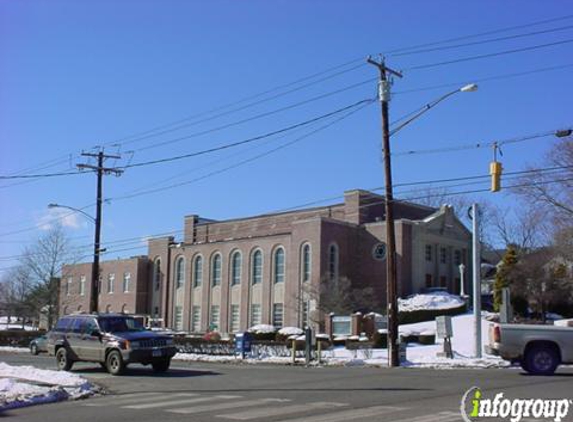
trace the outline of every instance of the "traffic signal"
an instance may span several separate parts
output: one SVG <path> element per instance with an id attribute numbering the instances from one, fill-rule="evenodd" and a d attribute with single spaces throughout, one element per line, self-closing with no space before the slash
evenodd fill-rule
<path id="1" fill-rule="evenodd" d="M 501 177 L 503 168 L 501 163 L 496 161 L 494 161 L 490 163 L 491 186 L 491 189 L 490 187 L 491 192 L 496 192 L 500 191 L 501 187 Z"/>

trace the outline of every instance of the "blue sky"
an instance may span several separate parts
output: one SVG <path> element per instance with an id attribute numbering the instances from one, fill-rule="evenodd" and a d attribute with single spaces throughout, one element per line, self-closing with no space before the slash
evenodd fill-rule
<path id="1" fill-rule="evenodd" d="M 403 70 L 404 77 L 394 82 L 390 113 L 392 122 L 467 82 L 478 81 L 479 91 L 454 95 L 392 138 L 394 182 L 398 184 L 487 174 L 492 155 L 490 147 L 429 154 L 420 151 L 507 140 L 571 126 L 573 10 L 567 1 L 347 1 L 19 1 L 0 0 L 0 176 L 74 172 L 77 164 L 89 161 L 79 155 L 104 144 L 106 153 L 122 155 L 122 159 L 106 161 L 108 166 L 121 166 L 187 154 L 277 131 L 376 96 L 376 69 L 364 63 L 367 55 L 385 54 L 388 66 Z M 183 229 L 183 216 L 193 214 L 216 219 L 234 218 L 281 210 L 327 198 L 339 203 L 346 189 L 383 187 L 379 104 L 372 103 L 337 121 L 343 114 L 235 148 L 161 164 L 128 168 L 121 177 L 107 176 L 104 181 L 105 208 L 102 240 L 111 257 L 144 254 L 143 238 Z M 89 261 L 94 226 L 80 215 L 46 208 L 54 201 L 95 214 L 95 175 L 88 174 L 30 179 L 0 179 L 0 270 L 11 267 L 24 247 L 31 244 L 58 217 Z M 555 140 L 545 137 L 504 145 L 502 161 L 507 173 L 538 163 Z M 476 201 L 486 200 L 507 207 L 517 205 L 514 197 L 506 192 L 473 194 Z M 488 188 L 486 178 L 481 185 L 453 186 L 452 192 Z M 492 33 L 441 44 L 436 42 L 488 32 Z M 404 197 L 406 188 L 396 187 L 395 196 Z M 437 64 L 479 56 L 490 56 L 446 64 Z M 525 50 L 509 54 L 491 55 L 515 50 Z M 405 151 L 418 152 L 407 156 L 398 154 Z"/>

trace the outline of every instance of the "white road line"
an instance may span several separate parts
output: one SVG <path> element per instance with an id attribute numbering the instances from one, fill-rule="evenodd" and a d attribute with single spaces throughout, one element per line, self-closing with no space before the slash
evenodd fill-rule
<path id="1" fill-rule="evenodd" d="M 170 398 L 174 396 L 197 396 L 193 393 L 140 393 L 142 394 L 134 393 L 136 394 L 131 394 L 127 397 L 122 395 L 123 396 L 104 397 L 100 399 L 96 399 L 96 403 L 86 403 L 82 405 L 87 406 L 99 407 L 103 406 L 111 406 L 119 404 L 133 403 L 144 402 L 148 402 L 151 400 Z"/>
<path id="2" fill-rule="evenodd" d="M 331 413 L 293 419 L 283 420 L 279 422 L 282 422 L 342 422 L 359 419 L 363 419 L 395 412 L 406 409 L 404 408 L 389 406 L 375 406 L 365 408 L 345 410 L 337 412 L 331 412 Z"/>
<path id="3" fill-rule="evenodd" d="M 185 399 L 167 401 L 155 403 L 150 403 L 135 405 L 122 406 L 122 408 L 135 409 L 146 409 L 164 407 L 185 404 L 189 404 L 198 403 L 215 400 L 224 400 L 240 398 L 242 397 L 240 396 L 224 395 L 218 395 L 214 396 L 201 397 Z"/>
<path id="4" fill-rule="evenodd" d="M 313 403 L 292 405 L 281 407 L 275 407 L 277 406 L 255 409 L 256 410 L 242 412 L 226 415 L 217 415 L 217 417 L 236 420 L 246 420 L 280 415 L 292 413 L 300 413 L 312 410 L 347 406 L 347 404 L 334 403 L 330 402 L 315 402 Z"/>
<path id="5" fill-rule="evenodd" d="M 167 409 L 166 411 L 171 413 L 184 414 L 189 414 L 207 412 L 213 412 L 227 409 L 231 409 L 247 407 L 258 406 L 267 404 L 275 402 L 276 403 L 287 402 L 291 400 L 285 399 L 267 398 L 269 399 L 245 400 L 245 401 L 221 403 L 210 405 L 206 405 L 190 407 L 186 408 L 174 409 Z"/>

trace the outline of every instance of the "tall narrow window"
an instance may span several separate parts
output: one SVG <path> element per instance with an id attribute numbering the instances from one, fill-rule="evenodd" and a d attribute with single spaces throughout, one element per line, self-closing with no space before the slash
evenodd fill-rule
<path id="1" fill-rule="evenodd" d="M 200 325 L 201 307 L 199 306 L 193 306 L 192 309 L 191 330 L 194 332 L 198 332 L 200 329 Z"/>
<path id="2" fill-rule="evenodd" d="M 80 275 L 79 292 L 80 296 L 84 296 L 85 295 L 85 291 L 86 277 L 87 276 L 83 275 L 81 277 Z"/>
<path id="3" fill-rule="evenodd" d="M 128 293 L 130 290 L 130 285 L 131 275 L 129 272 L 125 272 L 123 276 L 123 291 L 124 293 Z"/>
<path id="4" fill-rule="evenodd" d="M 176 330 L 182 330 L 183 328 L 183 310 L 182 306 L 175 306 L 175 318 L 174 325 Z"/>
<path id="5" fill-rule="evenodd" d="M 285 253 L 282 247 L 275 250 L 274 261 L 274 283 L 283 283 L 285 275 Z"/>
<path id="6" fill-rule="evenodd" d="M 239 285 L 241 282 L 241 265 L 242 261 L 241 252 L 237 251 L 233 253 L 231 260 L 231 285 Z"/>
<path id="7" fill-rule="evenodd" d="M 454 263 L 457 267 L 458 266 L 462 263 L 461 251 L 459 250 L 455 250 L 454 253 Z"/>
<path id="8" fill-rule="evenodd" d="M 328 260 L 328 275 L 330 280 L 334 281 L 338 279 L 339 256 L 338 247 L 336 244 L 330 244 L 328 252 L 329 253 Z"/>
<path id="9" fill-rule="evenodd" d="M 305 282 L 309 282 L 311 278 L 311 257 L 310 246 L 309 244 L 305 244 L 302 249 L 302 255 L 301 259 L 302 265 L 302 281 Z"/>
<path id="10" fill-rule="evenodd" d="M 203 260 L 201 256 L 197 256 L 194 261 L 193 285 L 193 286 L 198 287 L 202 285 L 203 265 Z"/>
<path id="11" fill-rule="evenodd" d="M 212 331 L 218 331 L 220 327 L 220 307 L 217 305 L 212 305 L 211 308 L 210 320 L 209 329 Z"/>
<path id="12" fill-rule="evenodd" d="M 155 261 L 154 272 L 154 288 L 157 292 L 161 287 L 161 261 L 162 260 L 158 259 Z"/>
<path id="13" fill-rule="evenodd" d="M 252 256 L 252 284 L 254 285 L 262 283 L 263 265 L 263 258 L 261 250 L 256 250 Z"/>
<path id="14" fill-rule="evenodd" d="M 108 294 L 112 294 L 114 293 L 115 283 L 115 274 L 112 273 L 108 275 Z"/>
<path id="15" fill-rule="evenodd" d="M 261 324 L 262 318 L 261 309 L 261 305 L 259 304 L 252 304 L 251 307 L 251 324 L 249 325 L 253 326 Z"/>
<path id="16" fill-rule="evenodd" d="M 239 305 L 235 304 L 231 304 L 230 315 L 230 332 L 235 333 L 233 332 L 238 332 L 240 327 L 240 310 Z"/>
<path id="17" fill-rule="evenodd" d="M 273 326 L 277 327 L 282 328 L 283 324 L 283 304 L 281 303 L 277 303 L 273 304 Z"/>
<path id="18" fill-rule="evenodd" d="M 184 286 L 185 274 L 185 261 L 183 257 L 179 257 L 176 262 L 175 275 L 176 280 L 175 283 L 176 289 L 180 289 Z"/>
<path id="19" fill-rule="evenodd" d="M 220 286 L 221 284 L 221 276 L 222 260 L 221 255 L 217 253 L 217 254 L 213 256 L 212 260 L 211 269 L 211 275 L 212 279 L 211 282 L 212 286 Z"/>
<path id="20" fill-rule="evenodd" d="M 440 262 L 444 264 L 446 263 L 447 259 L 447 250 L 445 247 L 441 247 L 440 250 Z"/>
<path id="21" fill-rule="evenodd" d="M 72 277 L 68 277 L 65 286 L 65 294 L 66 296 L 70 296 L 71 293 L 70 293 L 72 282 Z"/>
<path id="22" fill-rule="evenodd" d="M 426 261 L 432 261 L 432 249 L 433 249 L 431 245 L 425 245 L 425 257 Z"/>

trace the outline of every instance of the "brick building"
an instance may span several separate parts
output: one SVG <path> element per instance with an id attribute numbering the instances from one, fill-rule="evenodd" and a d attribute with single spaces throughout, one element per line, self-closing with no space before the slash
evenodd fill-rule
<path id="1" fill-rule="evenodd" d="M 371 287 L 380 303 L 385 303 L 386 282 L 384 198 L 371 192 L 356 190 L 345 193 L 344 203 L 321 207 L 224 221 L 205 220 L 196 215 L 185 216 L 183 240 L 178 242 L 172 237 L 156 238 L 149 240 L 147 257 L 104 262 L 102 268 L 99 310 L 147 313 L 163 319 L 168 327 L 200 333 L 212 329 L 224 332 L 236 332 L 260 323 L 282 326 L 303 326 L 316 316 L 317 303 L 321 299 L 309 293 L 326 280 L 348 279 L 354 288 Z M 472 237 L 448 205 L 437 209 L 405 202 L 396 202 L 394 207 L 396 229 L 397 271 L 400 296 L 405 296 L 428 287 L 442 287 L 457 293 L 460 288 L 459 264 L 463 262 L 469 275 L 468 257 Z M 85 288 L 83 299 L 78 301 L 79 289 L 69 289 L 82 281 L 89 286 L 91 264 L 82 264 L 66 268 L 62 291 L 62 311 L 87 309 L 90 288 Z M 127 273 L 133 281 L 133 288 L 124 293 L 120 287 Z"/>

